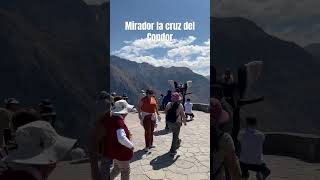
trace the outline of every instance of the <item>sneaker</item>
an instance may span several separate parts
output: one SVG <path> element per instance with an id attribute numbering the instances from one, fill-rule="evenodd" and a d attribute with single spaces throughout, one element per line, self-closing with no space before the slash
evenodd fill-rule
<path id="1" fill-rule="evenodd" d="M 153 145 L 148 148 L 151 149 L 157 147 Z"/>

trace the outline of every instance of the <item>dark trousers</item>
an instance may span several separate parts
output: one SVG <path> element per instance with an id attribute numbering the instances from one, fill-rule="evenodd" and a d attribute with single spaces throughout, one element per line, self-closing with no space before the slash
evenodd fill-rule
<path id="1" fill-rule="evenodd" d="M 248 164 L 240 162 L 240 165 L 242 173 L 242 178 L 249 178 L 249 170 L 259 173 L 262 173 L 263 176 L 266 177 L 270 174 L 270 169 L 268 168 L 267 167 L 265 163 L 261 164 L 262 165 Z"/>
<path id="2" fill-rule="evenodd" d="M 177 149 L 179 148 L 181 141 L 179 138 L 180 131 L 181 125 L 181 123 L 177 122 L 173 123 L 169 122 L 167 122 L 169 128 L 172 132 L 173 136 L 172 137 L 172 142 L 170 150 L 170 153 L 177 153 Z"/>
<path id="3" fill-rule="evenodd" d="M 149 116 L 145 116 L 143 123 L 145 131 L 145 143 L 147 148 L 152 146 L 153 145 L 153 141 L 154 127 L 154 123 L 151 119 L 152 115 L 147 115 Z"/>

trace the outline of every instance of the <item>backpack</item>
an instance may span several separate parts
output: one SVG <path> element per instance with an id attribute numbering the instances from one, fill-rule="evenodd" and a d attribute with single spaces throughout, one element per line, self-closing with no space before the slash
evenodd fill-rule
<path id="1" fill-rule="evenodd" d="M 178 118 L 177 114 L 177 110 L 180 104 L 181 103 L 174 103 L 170 106 L 172 107 L 167 111 L 166 117 L 166 121 L 173 123 L 175 123 L 177 120 L 177 116 Z"/>

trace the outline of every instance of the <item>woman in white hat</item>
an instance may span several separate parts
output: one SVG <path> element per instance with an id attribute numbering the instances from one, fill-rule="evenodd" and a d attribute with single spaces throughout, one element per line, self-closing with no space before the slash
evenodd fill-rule
<path id="1" fill-rule="evenodd" d="M 36 121 L 26 124 L 22 126 L 17 129 L 15 138 L 17 145 L 17 149 L 10 151 L 6 157 L 2 160 L 7 166 L 7 170 L 0 174 L 0 179 L 9 180 L 20 180 L 22 179 L 27 180 L 31 179 L 36 180 L 46 180 L 55 167 L 57 162 L 61 160 L 68 154 L 75 144 L 77 140 L 64 137 L 60 136 L 51 125 L 51 124 L 45 121 L 36 120 Z"/>
<path id="2" fill-rule="evenodd" d="M 129 105 L 125 100 L 119 100 L 114 103 L 114 105 L 111 109 L 111 116 L 109 120 L 110 121 L 106 121 L 104 126 L 106 129 L 106 146 L 105 150 L 104 155 L 110 157 L 113 161 L 114 167 L 110 175 L 110 179 L 113 180 L 121 173 L 121 180 L 129 180 L 130 174 L 130 160 L 132 159 L 133 155 L 134 146 L 130 139 L 131 135 L 126 125 L 124 120 L 128 113 L 133 109 L 133 105 Z"/>

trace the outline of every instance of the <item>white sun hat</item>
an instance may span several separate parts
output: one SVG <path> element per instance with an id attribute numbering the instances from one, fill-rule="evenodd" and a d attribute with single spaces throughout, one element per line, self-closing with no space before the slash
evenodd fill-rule
<path id="1" fill-rule="evenodd" d="M 10 151 L 8 156 L 3 159 L 5 162 L 12 163 L 24 164 L 37 165 L 47 165 L 56 163 L 64 158 L 70 151 L 78 140 L 64 137 L 59 135 L 52 126 L 48 122 L 44 121 L 36 121 L 17 128 L 19 129 L 16 132 L 16 141 L 18 148 L 15 150 Z"/>
<path id="2" fill-rule="evenodd" d="M 118 113 L 118 115 L 127 114 L 129 112 L 131 112 L 134 107 L 133 105 L 128 104 L 126 100 L 118 100 L 120 101 L 116 101 L 114 104 L 114 105 L 111 110 L 112 113 L 117 115 Z"/>

